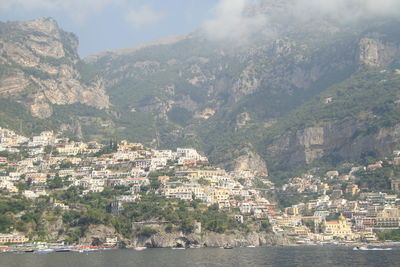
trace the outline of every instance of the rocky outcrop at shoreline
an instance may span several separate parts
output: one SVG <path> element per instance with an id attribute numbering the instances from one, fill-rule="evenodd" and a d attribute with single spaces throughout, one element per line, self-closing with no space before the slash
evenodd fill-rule
<path id="1" fill-rule="evenodd" d="M 254 246 L 280 246 L 291 245 L 294 243 L 286 236 L 287 235 L 263 232 L 242 232 L 238 231 L 233 233 L 197 232 L 188 234 L 178 231 L 176 231 L 169 233 L 165 231 L 164 227 L 153 227 L 156 233 L 149 236 L 142 235 L 135 233 L 129 238 L 125 238 L 116 232 L 114 228 L 102 225 L 92 225 L 87 230 L 84 237 L 80 238 L 80 242 L 89 245 L 96 239 L 96 242 L 105 243 L 107 238 L 117 237 L 118 239 L 129 247 L 169 248 L 178 247 L 218 247 L 229 246 L 233 247 Z"/>
<path id="2" fill-rule="evenodd" d="M 185 235 L 181 233 L 158 233 L 150 237 L 136 237 L 131 239 L 129 245 L 135 247 L 140 247 L 142 246 L 154 248 L 191 247 L 189 246 L 202 247 L 218 247 L 229 246 L 233 247 L 250 246 L 275 246 L 288 245 L 292 244 L 288 238 L 282 235 L 270 233 L 246 233 L 224 234 L 209 232 L 208 233 L 198 234 L 193 234 Z"/>

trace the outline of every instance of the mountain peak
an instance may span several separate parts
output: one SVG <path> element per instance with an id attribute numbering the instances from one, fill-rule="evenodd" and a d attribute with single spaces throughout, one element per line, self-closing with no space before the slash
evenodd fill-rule
<path id="1" fill-rule="evenodd" d="M 5 96 L 9 97 L 28 106 L 33 116 L 44 118 L 52 115 L 52 104 L 64 105 L 66 104 L 81 103 L 100 108 L 106 108 L 109 104 L 102 82 L 94 75 L 87 79 L 86 71 L 81 70 L 84 63 L 80 60 L 77 52 L 78 40 L 74 34 L 63 31 L 53 18 L 40 18 L 34 20 L 19 22 L 10 22 L 0 25 L 0 54 L 0 60 L 3 64 L 0 76 L 0 97 Z"/>
<path id="2" fill-rule="evenodd" d="M 58 35 L 61 29 L 59 27 L 57 23 L 53 18 L 49 17 L 43 17 L 36 19 L 32 20 L 18 23 L 24 30 L 32 30 L 44 33 L 44 34 L 53 35 L 57 34 Z"/>

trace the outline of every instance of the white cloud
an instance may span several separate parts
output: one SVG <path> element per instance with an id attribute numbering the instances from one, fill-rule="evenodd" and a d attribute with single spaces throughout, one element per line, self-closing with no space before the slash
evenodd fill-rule
<path id="1" fill-rule="evenodd" d="M 251 0 L 220 0 L 213 11 L 213 17 L 204 23 L 203 28 L 210 39 L 215 40 L 227 40 L 244 41 L 255 32 L 264 32 L 264 26 L 267 22 L 267 17 L 262 15 L 246 16 L 244 12 Z"/>
<path id="2" fill-rule="evenodd" d="M 341 23 L 350 23 L 364 18 L 368 18 L 373 16 L 400 17 L 400 0 L 279 0 L 219 0 L 214 9 L 212 18 L 208 20 L 204 23 L 202 28 L 211 40 L 245 40 L 255 33 L 260 34 L 272 34 L 274 27 L 272 23 L 277 20 L 282 21 L 290 21 L 293 23 L 301 23 L 302 21 L 313 20 L 320 18 L 329 18 Z M 247 8 L 253 4 L 260 5 L 261 9 L 270 10 L 266 13 L 260 12 L 252 15 L 246 15 Z M 285 9 L 274 9 L 275 6 L 286 5 Z M 273 11 L 271 13 L 271 6 Z"/>
<path id="3" fill-rule="evenodd" d="M 400 0 L 322 0 L 298 0 L 294 2 L 293 7 L 297 15 L 301 17 L 322 16 L 326 16 L 346 22 L 352 21 L 373 16 L 396 16 L 400 15 Z"/>
<path id="4" fill-rule="evenodd" d="M 150 6 L 146 5 L 141 7 L 129 9 L 128 12 L 125 17 L 126 22 L 127 22 L 136 30 L 138 30 L 145 26 L 157 23 L 162 20 L 165 16 L 165 14 L 161 12 L 155 10 Z"/>

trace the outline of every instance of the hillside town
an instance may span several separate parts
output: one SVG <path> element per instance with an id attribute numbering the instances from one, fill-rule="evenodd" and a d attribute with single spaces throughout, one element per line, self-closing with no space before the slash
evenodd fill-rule
<path id="1" fill-rule="evenodd" d="M 122 193 L 115 195 L 112 202 L 107 208 L 107 212 L 113 215 L 121 214 L 128 203 L 140 203 L 142 198 L 150 193 L 162 198 L 201 203 L 209 207 L 215 205 L 239 224 L 262 224 L 266 231 L 285 235 L 295 243 L 304 244 L 331 242 L 378 242 L 379 233 L 399 229 L 400 223 L 399 199 L 397 193 L 400 189 L 400 180 L 392 179 L 389 184 L 391 191 L 382 192 L 373 190 L 358 183 L 360 173 L 373 174 L 384 168 L 400 165 L 400 158 L 396 151 L 392 160 L 373 163 L 366 166 L 348 166 L 346 173 L 335 170 L 326 171 L 323 175 L 305 174 L 301 177 L 290 178 L 283 186 L 276 186 L 270 181 L 265 173 L 258 173 L 248 170 L 227 171 L 210 165 L 207 158 L 191 148 L 177 148 L 176 151 L 145 148 L 142 144 L 125 141 L 117 142 L 112 140 L 107 144 L 73 141 L 48 131 L 30 138 L 18 135 L 13 131 L 0 128 L 0 177 L 1 203 L 15 196 L 32 201 L 45 198 L 51 207 L 60 212 L 79 210 L 79 206 L 70 206 L 70 202 L 57 199 L 55 195 L 78 187 L 80 198 L 115 189 Z M 20 244 L 37 241 L 34 234 L 20 231 L 12 224 L 1 226 L 0 244 Z M 1 224 L 8 219 L 24 218 L 25 211 L 14 214 L 2 214 Z M 107 244 L 115 245 L 119 240 L 114 236 L 109 236 Z M 296 203 L 278 201 L 282 198 Z"/>

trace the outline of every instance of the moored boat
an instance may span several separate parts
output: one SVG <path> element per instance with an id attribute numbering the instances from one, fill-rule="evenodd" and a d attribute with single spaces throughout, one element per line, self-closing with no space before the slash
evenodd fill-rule
<path id="1" fill-rule="evenodd" d="M 40 249 L 33 252 L 36 254 L 46 254 L 55 252 L 55 250 L 53 249 Z"/>
<path id="2" fill-rule="evenodd" d="M 369 248 L 364 246 L 358 247 L 359 246 L 353 248 L 354 251 L 389 251 L 393 249 L 391 248 Z"/>
<path id="3" fill-rule="evenodd" d="M 66 248 L 62 248 L 60 249 L 56 249 L 55 252 L 71 252 L 71 249 Z"/>

